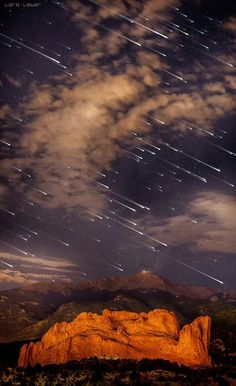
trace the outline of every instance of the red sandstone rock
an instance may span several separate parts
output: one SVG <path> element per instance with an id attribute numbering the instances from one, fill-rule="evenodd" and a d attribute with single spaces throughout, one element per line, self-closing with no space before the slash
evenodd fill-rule
<path id="1" fill-rule="evenodd" d="M 162 359 L 192 367 L 211 367 L 211 361 L 208 351 L 210 336 L 210 318 L 206 316 L 197 318 L 190 324 L 185 325 L 181 330 L 175 314 L 166 310 L 159 309 L 146 313 L 135 313 L 123 311 L 114 311 L 104 310 L 102 315 L 84 312 L 80 314 L 70 323 L 64 322 L 55 324 L 42 338 L 40 342 L 25 344 L 21 349 L 18 363 L 18 367 L 52 364 L 59 364 L 94 356 L 101 357 L 140 360 L 145 358 L 154 359 Z"/>

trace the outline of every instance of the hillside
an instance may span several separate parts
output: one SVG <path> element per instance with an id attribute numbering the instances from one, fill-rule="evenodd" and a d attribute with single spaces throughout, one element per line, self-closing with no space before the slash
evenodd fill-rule
<path id="1" fill-rule="evenodd" d="M 55 322 L 66 321 L 70 322 L 78 314 L 85 311 L 101 313 L 104 308 L 112 310 L 124 310 L 138 312 L 147 312 L 157 308 L 163 308 L 175 312 L 181 324 L 188 322 L 201 315 L 208 315 L 213 316 L 213 324 L 218 314 L 225 313 L 235 309 L 235 297 L 230 294 L 221 293 L 216 290 L 202 287 L 191 287 L 181 284 L 173 283 L 151 272 L 144 271 L 125 277 L 106 278 L 98 280 L 85 280 L 77 283 L 64 285 L 60 283 L 44 284 L 38 284 L 6 291 L 0 292 L 0 342 L 4 343 L 17 341 L 39 339 Z"/>

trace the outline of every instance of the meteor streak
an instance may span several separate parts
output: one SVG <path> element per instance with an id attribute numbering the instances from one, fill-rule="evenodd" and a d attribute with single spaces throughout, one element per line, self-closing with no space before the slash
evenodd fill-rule
<path id="1" fill-rule="evenodd" d="M 35 231 L 22 225 L 19 225 L 19 227 L 25 230 L 26 230 L 31 233 L 35 235 L 37 235 L 39 234 Z"/>
<path id="2" fill-rule="evenodd" d="M 156 155 L 156 157 L 157 157 L 163 161 L 164 162 L 182 171 L 187 174 L 191 175 L 201 181 L 205 183 L 207 183 L 207 180 L 205 178 L 198 175 L 193 172 L 189 171 L 189 170 L 179 166 L 179 165 L 173 163 L 164 159 L 161 157 Z"/>
<path id="3" fill-rule="evenodd" d="M 191 46 L 195 49 L 201 52 L 205 55 L 210 57 L 215 60 L 230 67 L 234 67 L 235 66 L 231 63 L 227 62 L 222 59 L 218 58 L 218 57 L 207 52 L 202 50 L 201 49 L 194 46 Z"/>
<path id="4" fill-rule="evenodd" d="M 14 266 L 2 260 L 0 260 L 1 263 L 12 268 L 14 268 Z"/>
<path id="5" fill-rule="evenodd" d="M 71 245 L 59 239 L 54 237 L 43 231 L 40 231 L 40 233 L 42 233 L 46 235 L 46 237 L 47 237 L 62 244 L 63 245 L 67 246 L 68 247 Z"/>
<path id="6" fill-rule="evenodd" d="M 159 151 L 160 151 L 162 150 L 158 147 L 154 145 L 153 145 L 150 143 L 146 141 L 142 138 L 141 137 L 137 137 L 137 139 L 154 148 Z M 154 154 L 156 154 L 155 152 Z"/>
<path id="7" fill-rule="evenodd" d="M 89 212 L 90 214 L 101 220 L 103 220 L 103 217 L 93 212 Z"/>
<path id="8" fill-rule="evenodd" d="M 24 235 L 18 234 L 7 229 L 5 229 L 1 227 L 0 228 L 3 232 L 4 232 L 8 233 L 17 237 L 27 242 L 29 240 L 23 236 Z"/>
<path id="9" fill-rule="evenodd" d="M 13 216 L 15 216 L 15 213 L 4 208 L 0 207 L 0 211 L 1 210 Z"/>
<path id="10" fill-rule="evenodd" d="M 112 267 L 122 272 L 124 271 L 122 267 L 121 269 L 121 266 L 117 266 L 101 258 L 97 258 L 97 260 L 99 260 Z"/>
<path id="11" fill-rule="evenodd" d="M 231 183 L 219 178 L 215 176 L 211 176 L 218 180 L 229 186 L 233 188 L 235 187 L 235 185 Z"/>
<path id="12" fill-rule="evenodd" d="M 209 135 L 213 137 L 215 136 L 213 133 L 203 129 L 195 125 L 194 124 L 194 128 L 199 130 L 200 131 Z M 194 129 L 191 127 L 187 126 L 188 129 L 192 131 Z"/>
<path id="13" fill-rule="evenodd" d="M 49 194 L 44 191 L 42 191 L 42 190 L 31 185 L 27 185 L 29 186 L 34 190 L 35 190 L 42 194 L 46 196 Z"/>
<path id="14" fill-rule="evenodd" d="M 111 190 L 111 193 L 131 203 L 143 209 L 150 210 L 150 208 L 146 207 L 146 206 L 139 203 L 135 201 L 128 198 L 127 197 L 117 193 Z"/>
<path id="15" fill-rule="evenodd" d="M 72 50 L 70 49 L 72 48 L 66 45 L 61 43 L 56 43 L 59 45 L 60 45 L 68 50 Z"/>
<path id="16" fill-rule="evenodd" d="M 179 8 L 175 7 L 171 7 L 175 12 L 186 18 L 188 18 L 188 15 L 185 14 L 179 11 Z M 192 22 L 194 22 L 193 20 Z"/>
<path id="17" fill-rule="evenodd" d="M 110 32 L 115 35 L 118 36 L 123 39 L 140 47 L 142 46 L 142 44 L 131 39 L 126 36 L 123 35 L 99 23 L 94 22 L 87 18 L 83 17 L 80 15 L 77 16 L 84 20 L 85 20 L 93 25 L 95 25 L 105 30 Z"/>
<path id="18" fill-rule="evenodd" d="M 233 152 L 225 148 L 210 141 L 206 140 L 203 141 L 206 142 L 210 144 L 215 147 L 216 147 L 225 152 L 231 155 L 236 156 L 236 153 Z"/>
<path id="19" fill-rule="evenodd" d="M 31 175 L 24 172 L 23 171 L 23 170 L 17 167 L 12 166 L 14 167 L 11 168 L 17 171 L 30 178 L 31 178 Z"/>
<path id="20" fill-rule="evenodd" d="M 191 156 L 183 151 L 183 150 L 175 148 L 170 145 L 168 144 L 170 143 L 160 141 L 161 143 L 170 149 L 183 155 L 196 161 L 197 162 L 202 164 L 218 172 L 222 171 L 218 168 L 213 167 L 213 166 L 206 163 L 192 156 Z"/>
<path id="21" fill-rule="evenodd" d="M 12 245 L 5 242 L 1 240 L 0 239 L 0 243 L 8 247 L 18 251 L 19 252 L 25 255 L 28 255 L 28 253 L 22 250 L 17 248 L 17 247 L 12 246 Z"/>
<path id="22" fill-rule="evenodd" d="M 108 209 L 109 213 L 110 213 L 126 221 L 127 222 L 128 222 L 133 225 L 137 226 L 137 224 L 136 223 L 121 216 L 115 213 L 117 212 L 109 210 Z"/>
<path id="23" fill-rule="evenodd" d="M 189 83 L 181 77 L 167 70 L 163 69 L 160 70 L 180 80 L 185 83 Z"/>
<path id="24" fill-rule="evenodd" d="M 122 222 L 119 221 L 115 219 L 110 217 L 109 219 L 135 232 L 142 236 L 143 236 L 151 240 L 155 241 L 160 244 L 166 247 L 168 246 L 167 244 L 155 238 L 150 236 L 143 232 L 139 230 L 122 223 Z"/>
<path id="25" fill-rule="evenodd" d="M 9 147 L 13 146 L 9 143 L 3 140 L 0 140 L 1 143 Z"/>
<path id="26" fill-rule="evenodd" d="M 112 198 L 108 198 L 107 200 L 112 203 L 113 202 L 117 203 L 117 204 L 122 206 L 130 210 L 131 211 L 136 212 L 136 209 L 133 208 L 126 205 L 125 204 L 118 201 L 113 198 L 111 199 Z"/>
<path id="27" fill-rule="evenodd" d="M 109 220 L 111 220 L 127 228 L 128 229 L 129 229 L 141 235 L 144 235 L 144 233 L 125 224 L 124 224 L 118 220 L 111 217 L 109 217 Z"/>
<path id="28" fill-rule="evenodd" d="M 154 116 L 150 114 L 144 114 L 147 116 L 151 118 L 159 123 L 162 123 L 160 124 L 165 125 L 165 122 L 164 122 L 160 120 Z"/>
<path id="29" fill-rule="evenodd" d="M 0 41 L 0 43 L 8 47 L 8 48 L 12 48 L 12 45 L 9 44 L 4 42 L 5 41 Z"/>
<path id="30" fill-rule="evenodd" d="M 89 0 L 90 2 L 110 11 L 124 19 L 129 22 L 133 24 L 139 25 L 138 26 L 143 28 L 166 39 L 168 39 L 169 38 L 165 35 L 155 30 L 140 23 L 135 20 L 125 16 L 125 15 L 119 13 L 114 10 L 99 3 L 95 1 L 91 0 Z"/>
<path id="31" fill-rule="evenodd" d="M 34 203 L 31 202 L 26 200 L 22 200 L 31 206 L 34 206 Z"/>
<path id="32" fill-rule="evenodd" d="M 60 61 L 57 60 L 37 50 L 11 37 L 2 33 L 0 33 L 1 36 L 3 36 L 11 41 L 12 41 L 29 50 L 40 55 L 45 58 L 48 59 L 53 62 L 62 67 L 65 67 L 60 64 Z"/>
<path id="33" fill-rule="evenodd" d="M 224 282 L 198 269 L 188 264 L 181 261 L 166 254 L 162 252 L 158 252 L 161 254 L 165 256 L 171 260 L 177 262 L 177 263 L 182 265 L 188 268 L 209 278 L 223 285 L 224 283 Z"/>

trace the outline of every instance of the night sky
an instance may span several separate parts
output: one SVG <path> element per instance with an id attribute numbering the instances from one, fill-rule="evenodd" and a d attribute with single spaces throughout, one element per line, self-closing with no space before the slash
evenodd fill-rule
<path id="1" fill-rule="evenodd" d="M 0 2 L 0 258 L 0 290 L 42 281 L 70 281 L 108 276 L 125 275 L 143 270 L 149 270 L 175 281 L 218 288 L 222 290 L 235 288 L 236 218 L 235 178 L 236 154 L 235 119 L 235 42 L 236 20 L 234 16 L 233 1 L 129 0 L 18 2 Z"/>

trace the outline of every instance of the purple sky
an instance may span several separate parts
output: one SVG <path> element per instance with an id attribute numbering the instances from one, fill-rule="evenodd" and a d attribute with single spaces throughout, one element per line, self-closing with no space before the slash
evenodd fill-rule
<path id="1" fill-rule="evenodd" d="M 1 5 L 0 30 L 0 116 L 1 122 L 0 145 L 1 158 L 0 203 L 0 289 L 42 281 L 69 280 L 128 274 L 146 268 L 176 281 L 227 289 L 235 287 L 236 220 L 235 175 L 236 148 L 234 115 L 236 82 L 234 57 L 236 21 L 233 17 L 233 1 L 228 1 L 216 6 L 214 2 L 164 0 L 105 2 L 86 1 L 45 2 L 33 7 Z"/>

